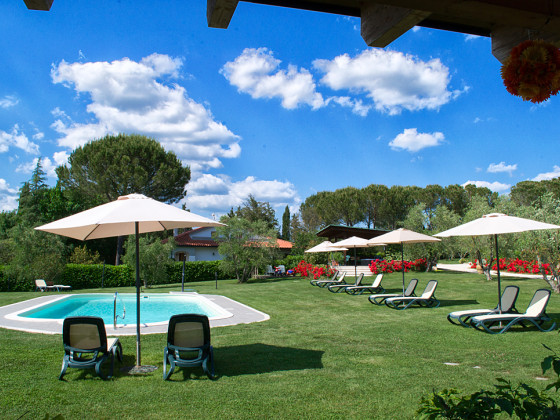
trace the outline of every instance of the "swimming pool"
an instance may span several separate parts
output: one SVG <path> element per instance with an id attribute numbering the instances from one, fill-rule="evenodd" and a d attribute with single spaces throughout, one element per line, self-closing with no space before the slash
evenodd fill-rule
<path id="1" fill-rule="evenodd" d="M 198 295 L 150 294 L 141 294 L 140 308 L 141 324 L 149 324 L 166 323 L 172 315 L 184 313 L 194 313 L 207 315 L 211 321 L 233 316 L 230 312 L 202 296 Z M 102 318 L 107 325 L 113 325 L 115 294 L 77 294 L 65 296 L 50 303 L 38 306 L 26 311 L 18 313 L 17 316 L 23 318 L 56 321 L 71 316 L 97 316 Z M 116 302 L 117 326 L 128 326 L 136 324 L 136 294 L 117 294 Z"/>

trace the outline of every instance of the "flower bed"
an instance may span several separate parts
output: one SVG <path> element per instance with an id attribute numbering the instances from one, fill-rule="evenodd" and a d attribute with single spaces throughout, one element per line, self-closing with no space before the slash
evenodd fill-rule
<path id="1" fill-rule="evenodd" d="M 295 273 L 300 275 L 304 277 L 313 277 L 313 279 L 318 279 L 325 276 L 326 272 L 325 267 L 321 266 L 316 266 L 303 260 L 293 269 Z M 329 278 L 333 273 L 334 275 L 334 270 L 331 268 L 329 268 L 328 273 Z"/>
<path id="2" fill-rule="evenodd" d="M 400 260 L 393 260 L 389 261 L 383 260 L 373 260 L 369 265 L 370 270 L 373 274 L 386 273 L 401 272 L 403 267 L 402 266 L 403 262 Z M 404 271 L 407 272 L 412 270 L 417 271 L 425 271 L 427 267 L 427 263 L 426 259 L 418 259 L 414 261 L 404 261 Z"/>
<path id="3" fill-rule="evenodd" d="M 527 261 L 517 258 L 513 259 L 500 259 L 500 270 L 510 272 L 532 274 L 540 274 L 541 272 L 538 262 L 534 261 Z M 551 274 L 550 264 L 541 264 L 547 275 Z M 470 265 L 471 268 L 476 268 L 478 262 L 476 259 L 475 262 Z M 493 270 L 497 270 L 497 265 L 494 261 L 492 268 Z"/>

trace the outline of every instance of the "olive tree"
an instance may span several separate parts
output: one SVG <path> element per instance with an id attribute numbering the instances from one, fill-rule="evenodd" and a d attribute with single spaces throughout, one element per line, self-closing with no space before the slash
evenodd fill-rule
<path id="1" fill-rule="evenodd" d="M 216 239 L 219 243 L 218 252 L 225 258 L 219 262 L 222 270 L 235 276 L 240 284 L 247 282 L 254 270 L 270 262 L 275 258 L 278 247 L 276 239 L 276 233 L 274 229 L 269 227 L 265 221 L 261 220 L 250 221 L 246 219 L 237 217 L 228 217 L 226 216 L 221 218 L 221 222 L 225 223 L 225 226 L 220 226 L 216 228 Z"/>

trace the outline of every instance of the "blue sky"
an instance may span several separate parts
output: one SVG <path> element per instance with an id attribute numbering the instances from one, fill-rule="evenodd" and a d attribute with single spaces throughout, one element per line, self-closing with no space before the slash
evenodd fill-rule
<path id="1" fill-rule="evenodd" d="M 206 1 L 55 1 L 50 12 L 29 11 L 22 0 L 0 3 L 2 54 L 0 73 L 0 210 L 17 208 L 17 192 L 41 157 L 51 185 L 55 183 L 54 167 L 64 163 L 73 148 L 112 132 L 140 133 L 155 138 L 193 169 L 186 200 L 187 208 L 204 216 L 219 215 L 241 204 L 250 194 L 273 205 L 279 219 L 286 204 L 294 212 L 305 198 L 317 192 L 351 186 L 360 188 L 372 184 L 424 186 L 475 183 L 503 194 L 519 181 L 549 179 L 560 175 L 558 114 L 560 97 L 535 106 L 509 94 L 501 82 L 499 62 L 491 55 L 491 39 L 416 27 L 384 49 L 370 49 L 360 37 L 360 20 L 354 18 L 240 2 L 227 30 L 206 27 Z"/>

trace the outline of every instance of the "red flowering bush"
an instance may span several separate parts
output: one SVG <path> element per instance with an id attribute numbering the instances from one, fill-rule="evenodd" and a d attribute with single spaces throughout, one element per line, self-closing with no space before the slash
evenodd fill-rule
<path id="1" fill-rule="evenodd" d="M 403 262 L 400 260 L 393 260 L 389 261 L 383 260 L 373 260 L 369 265 L 370 270 L 373 274 L 377 274 L 382 273 L 387 274 L 395 272 L 401 272 L 403 267 L 402 266 Z M 420 271 L 426 271 L 427 263 L 426 259 L 418 259 L 413 262 L 409 261 L 404 261 L 404 271 L 407 272 L 411 270 Z"/>
<path id="2" fill-rule="evenodd" d="M 308 277 L 312 276 L 314 279 L 318 279 L 326 275 L 326 269 L 322 266 L 314 266 L 310 263 L 308 263 L 303 260 L 292 270 L 297 274 L 299 274 L 304 277 Z M 330 267 L 328 274 L 330 276 L 334 274 L 334 270 Z"/>
<path id="3" fill-rule="evenodd" d="M 541 271 L 538 262 L 534 261 L 527 261 L 516 258 L 507 260 L 505 259 L 500 259 L 499 266 L 501 271 L 505 271 L 518 273 L 535 274 L 539 274 Z M 542 264 L 546 274 L 551 275 L 550 264 Z M 498 265 L 495 261 L 492 266 L 492 270 L 497 270 Z M 470 265 L 471 268 L 476 268 L 478 262 L 476 259 L 475 262 Z"/>

